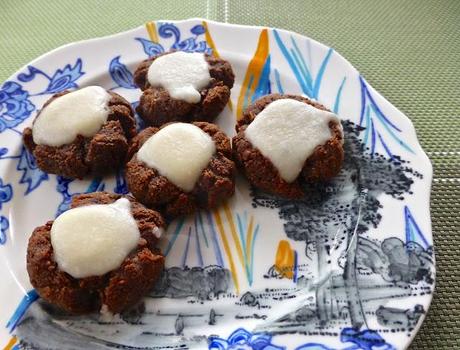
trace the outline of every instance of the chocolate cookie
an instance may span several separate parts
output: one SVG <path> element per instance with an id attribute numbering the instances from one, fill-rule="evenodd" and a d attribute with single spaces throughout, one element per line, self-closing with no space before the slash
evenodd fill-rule
<path id="1" fill-rule="evenodd" d="M 33 232 L 29 240 L 27 252 L 27 269 L 31 283 L 41 297 L 48 302 L 70 313 L 81 314 L 100 310 L 103 305 L 112 313 L 119 313 L 136 304 L 151 288 L 162 272 L 164 265 L 164 258 L 156 247 L 158 236 L 158 231 L 163 229 L 165 225 L 163 218 L 158 212 L 146 208 L 130 196 L 123 196 L 101 192 L 77 195 L 72 198 L 71 208 L 75 208 L 95 204 L 110 204 L 123 197 L 128 199 L 131 203 L 131 213 L 137 224 L 141 237 L 137 246 L 124 260 L 118 268 L 103 275 L 83 278 L 75 278 L 60 269 L 55 261 L 51 239 L 51 228 L 54 221 L 49 221 L 45 225 L 37 227 Z"/>
<path id="2" fill-rule="evenodd" d="M 129 102 L 119 95 L 110 91 L 106 91 L 111 95 L 108 104 L 109 113 L 107 120 L 93 137 L 85 137 L 79 134 L 71 143 L 58 146 L 52 146 L 41 144 L 35 144 L 33 136 L 33 129 L 28 127 L 23 131 L 23 140 L 26 148 L 35 157 L 38 167 L 45 172 L 64 176 L 70 178 L 82 178 L 88 175 L 102 175 L 122 167 L 126 160 L 129 142 L 136 133 L 136 125 L 133 111 Z M 35 122 L 44 108 L 60 97 L 70 93 L 70 91 L 64 91 L 54 95 L 46 102 L 34 121 Z"/>
<path id="3" fill-rule="evenodd" d="M 230 90 L 233 86 L 234 82 L 234 74 L 231 66 L 229 62 L 220 58 L 204 54 L 205 59 L 208 63 L 209 73 L 211 78 L 209 84 L 200 90 L 201 100 L 197 103 L 190 103 L 183 100 L 172 98 L 169 93 L 165 88 L 151 86 L 148 81 L 148 72 L 152 62 L 162 56 L 170 54 L 174 51 L 152 57 L 142 62 L 136 70 L 134 74 L 134 80 L 136 84 L 143 92 L 140 99 L 140 102 L 136 110 L 140 117 L 149 125 L 157 127 L 169 122 L 176 121 L 190 122 L 193 121 L 213 121 L 218 114 L 223 110 L 230 97 Z"/>
<path id="4" fill-rule="evenodd" d="M 215 143 L 216 150 L 208 164 L 202 171 L 192 190 L 187 192 L 172 183 L 167 177 L 163 176 L 155 169 L 149 167 L 138 159 L 137 152 L 149 138 L 167 125 L 164 125 L 161 129 L 153 127 L 145 129 L 134 138 L 129 153 L 132 158 L 127 164 L 126 171 L 126 178 L 129 190 L 141 203 L 161 211 L 168 219 L 191 213 L 198 208 L 214 208 L 221 202 L 234 194 L 235 186 L 235 166 L 232 160 L 230 139 L 215 125 L 207 122 L 194 122 L 193 124 L 209 135 Z"/>
<path id="5" fill-rule="evenodd" d="M 233 147 L 233 155 L 237 165 L 245 175 L 251 184 L 265 191 L 289 198 L 299 198 L 303 196 L 304 192 L 302 188 L 305 184 L 329 180 L 338 174 L 341 168 L 344 156 L 343 149 L 343 138 L 342 129 L 340 123 L 333 121 L 329 122 L 329 126 L 332 136 L 325 144 L 317 146 L 312 154 L 307 158 L 297 179 L 292 182 L 285 181 L 280 175 L 279 171 L 270 160 L 266 157 L 256 148 L 251 143 L 245 135 L 245 131 L 258 114 L 262 112 L 270 103 L 282 99 L 291 99 L 302 102 L 324 111 L 328 111 L 324 106 L 305 97 L 294 95 L 289 95 L 271 94 L 261 98 L 247 108 L 244 112 L 242 118 L 238 122 L 236 126 L 237 135 L 232 139 Z"/>

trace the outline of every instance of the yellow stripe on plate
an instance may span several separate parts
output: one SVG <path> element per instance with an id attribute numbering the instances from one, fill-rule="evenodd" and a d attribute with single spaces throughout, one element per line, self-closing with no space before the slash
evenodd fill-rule
<path id="1" fill-rule="evenodd" d="M 228 205 L 228 203 L 224 203 L 223 206 L 227 221 L 230 227 L 230 229 L 235 245 L 240 262 L 243 268 L 244 268 L 244 257 L 242 248 L 237 232 L 235 223 L 233 219 L 232 211 Z"/>
<path id="2" fill-rule="evenodd" d="M 275 269 L 282 277 L 286 277 L 290 279 L 293 278 L 294 260 L 294 253 L 288 241 L 286 240 L 280 240 L 277 251 L 275 259 Z"/>
<path id="3" fill-rule="evenodd" d="M 3 350 L 11 350 L 17 342 L 17 338 L 14 336 L 13 336 L 8 343 L 4 348 Z"/>
<path id="4" fill-rule="evenodd" d="M 146 28 L 147 31 L 151 41 L 157 43 L 159 43 L 159 40 L 157 35 L 156 26 L 154 21 L 150 21 L 145 24 Z"/>
<path id="5" fill-rule="evenodd" d="M 247 263 L 250 267 L 252 265 L 253 257 L 254 256 L 251 256 L 252 241 L 253 233 L 254 222 L 254 218 L 251 214 L 251 216 L 247 230 L 246 236 L 247 238 L 246 251 Z"/>
<path id="6" fill-rule="evenodd" d="M 253 93 L 254 95 L 255 88 L 258 84 L 264 65 L 269 54 L 269 43 L 268 30 L 266 29 L 261 30 L 256 50 L 253 57 L 248 65 L 246 73 L 244 78 L 243 83 L 240 89 L 240 94 L 238 98 L 237 109 L 237 118 L 238 120 L 242 117 L 243 109 L 245 106 L 245 101 L 247 102 L 251 100 Z"/>

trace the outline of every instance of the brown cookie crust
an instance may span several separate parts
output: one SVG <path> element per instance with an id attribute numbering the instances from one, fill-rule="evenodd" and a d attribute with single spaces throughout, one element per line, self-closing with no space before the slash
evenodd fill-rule
<path id="1" fill-rule="evenodd" d="M 212 121 L 224 108 L 230 97 L 230 90 L 233 86 L 234 82 L 234 74 L 230 63 L 226 60 L 205 54 L 205 58 L 208 63 L 211 80 L 209 85 L 200 91 L 201 97 L 201 101 L 196 104 L 189 103 L 181 100 L 173 99 L 165 89 L 161 87 L 153 87 L 148 83 L 147 76 L 148 70 L 153 61 L 159 57 L 175 51 L 171 51 L 150 58 L 142 62 L 136 70 L 134 74 L 134 82 L 143 92 L 140 99 L 140 102 L 136 110 L 140 117 L 149 125 L 157 127 L 169 122 L 178 121 L 188 122 L 197 121 Z"/>
<path id="2" fill-rule="evenodd" d="M 341 168 L 344 156 L 343 149 L 343 139 L 340 125 L 334 122 L 329 124 L 333 137 L 323 145 L 318 146 L 313 153 L 306 161 L 302 169 L 300 176 L 293 182 L 289 183 L 282 179 L 278 171 L 271 161 L 267 158 L 246 139 L 244 132 L 248 126 L 262 110 L 272 102 L 281 99 L 293 99 L 313 106 L 316 108 L 327 111 L 329 110 L 319 103 L 302 96 L 286 94 L 287 95 L 275 94 L 271 94 L 261 98 L 248 107 L 244 112 L 242 117 L 238 122 L 236 126 L 237 135 L 232 139 L 233 147 L 233 156 L 237 165 L 248 179 L 251 184 L 265 191 L 289 198 L 301 198 L 304 194 L 302 187 L 303 182 L 311 183 L 325 181 L 329 180 L 338 174 Z"/>
<path id="3" fill-rule="evenodd" d="M 158 240 L 153 231 L 165 227 L 164 220 L 159 213 L 146 208 L 135 200 L 132 196 L 124 196 L 102 192 L 96 192 L 87 194 L 75 195 L 72 200 L 71 208 L 94 204 L 110 204 L 122 197 L 129 199 L 132 205 L 132 214 L 137 222 L 141 236 L 138 245 L 123 262 L 120 267 L 104 275 L 77 279 L 60 270 L 54 260 L 50 234 L 53 221 L 48 221 L 45 225 L 37 227 L 30 236 L 27 252 L 27 269 L 31 283 L 42 298 L 68 312 L 76 314 L 90 313 L 98 310 L 105 304 L 112 313 L 119 313 L 134 305 L 152 288 L 153 284 L 159 277 L 164 266 L 164 258 L 155 247 Z"/>
<path id="4" fill-rule="evenodd" d="M 129 189 L 136 199 L 147 206 L 159 210 L 169 219 L 182 215 L 190 214 L 198 208 L 208 209 L 216 207 L 219 203 L 233 195 L 235 190 L 235 165 L 231 158 L 232 154 L 230 140 L 216 125 L 205 122 L 194 122 L 193 124 L 209 134 L 215 143 L 216 151 L 207 167 L 202 172 L 192 192 L 185 192 L 156 171 L 137 159 L 137 152 L 146 140 L 160 130 L 159 128 L 151 127 L 144 130 L 134 138 L 129 153 L 132 158 L 126 165 L 126 179 Z"/>
<path id="5" fill-rule="evenodd" d="M 71 143 L 57 147 L 35 144 L 33 140 L 32 128 L 25 128 L 23 135 L 23 141 L 27 150 L 34 155 L 38 167 L 45 172 L 64 176 L 70 178 L 82 178 L 88 175 L 102 175 L 119 168 L 125 163 L 129 142 L 136 133 L 136 124 L 133 111 L 129 102 L 115 92 L 108 91 L 111 97 L 108 104 L 110 112 L 107 121 L 93 137 L 89 138 L 80 135 Z M 71 92 L 67 90 L 52 96 L 44 105 L 42 109 L 59 97 Z M 39 116 L 39 112 L 34 121 Z"/>

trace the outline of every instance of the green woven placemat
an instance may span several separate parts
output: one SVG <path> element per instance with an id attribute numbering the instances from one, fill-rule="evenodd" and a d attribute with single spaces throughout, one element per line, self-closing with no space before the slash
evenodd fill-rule
<path id="1" fill-rule="evenodd" d="M 149 20 L 200 17 L 233 23 L 252 24 L 284 28 L 304 34 L 333 47 L 351 62 L 371 84 L 414 122 L 421 144 L 433 162 L 435 175 L 433 185 L 431 206 L 437 262 L 437 283 L 435 296 L 428 316 L 410 349 L 460 349 L 460 208 L 460 1 L 381 0 L 377 1 L 350 0 L 346 1 L 252 1 L 244 0 L 228 1 L 204 0 L 182 1 L 96 1 L 85 0 L 35 1 L 0 0 L 0 81 L 4 80 L 24 64 L 49 50 L 69 42 L 111 34 L 138 26 Z"/>

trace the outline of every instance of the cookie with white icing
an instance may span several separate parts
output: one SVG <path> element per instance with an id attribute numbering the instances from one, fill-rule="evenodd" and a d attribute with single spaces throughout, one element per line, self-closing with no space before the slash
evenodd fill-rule
<path id="1" fill-rule="evenodd" d="M 222 201 L 232 196 L 235 190 L 235 166 L 232 160 L 230 139 L 215 125 L 207 122 L 196 122 L 192 123 L 168 123 L 161 128 L 149 127 L 134 137 L 130 153 L 132 157 L 126 168 L 126 178 L 129 190 L 141 203 L 161 211 L 168 219 L 188 214 L 199 208 L 207 209 L 216 207 Z"/>
<path id="2" fill-rule="evenodd" d="M 136 110 L 142 119 L 149 125 L 157 127 L 169 122 L 176 121 L 190 122 L 195 121 L 213 121 L 224 108 L 230 97 L 230 91 L 234 83 L 234 74 L 231 66 L 228 61 L 203 53 L 193 53 L 178 51 L 171 51 L 148 59 L 141 63 L 134 74 L 134 80 L 136 84 L 143 92 Z"/>
<path id="3" fill-rule="evenodd" d="M 136 133 L 136 124 L 133 111 L 129 102 L 119 95 L 98 86 L 90 86 L 74 91 L 66 91 L 53 95 L 44 105 L 35 118 L 31 127 L 26 128 L 23 133 L 23 141 L 28 151 L 35 157 L 38 167 L 45 172 L 60 175 L 71 178 L 82 178 L 88 175 L 102 175 L 120 168 L 125 163 L 129 142 Z"/>
<path id="4" fill-rule="evenodd" d="M 78 314 L 93 312 L 103 309 L 113 313 L 119 313 L 136 304 L 151 289 L 164 267 L 164 258 L 155 246 L 166 225 L 161 215 L 157 212 L 146 208 L 131 197 L 100 192 L 74 196 L 69 210 L 60 215 L 56 219 L 36 228 L 29 239 L 27 254 L 27 269 L 31 283 L 41 297 L 48 302 L 68 312 Z"/>
<path id="5" fill-rule="evenodd" d="M 302 188 L 305 184 L 330 180 L 339 173 L 344 158 L 343 147 L 343 133 L 340 121 L 336 115 L 329 111 L 322 105 L 305 97 L 294 95 L 271 94 L 263 97 L 248 107 L 236 127 L 237 134 L 233 139 L 233 152 L 235 161 L 252 185 L 265 191 L 289 198 L 301 198 L 304 193 Z"/>

